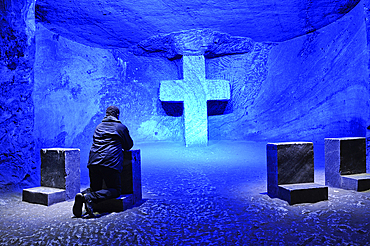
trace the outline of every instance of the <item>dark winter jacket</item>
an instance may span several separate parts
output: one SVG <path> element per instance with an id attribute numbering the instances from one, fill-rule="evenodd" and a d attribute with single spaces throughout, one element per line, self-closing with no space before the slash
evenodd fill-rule
<path id="1" fill-rule="evenodd" d="M 105 166 L 119 171 L 120 173 L 123 168 L 123 150 L 127 150 L 131 149 L 133 145 L 133 141 L 129 134 L 128 128 L 119 121 L 119 120 L 112 116 L 106 116 L 102 121 L 96 128 L 93 137 L 93 143 L 90 150 L 88 166 L 97 165 Z"/>

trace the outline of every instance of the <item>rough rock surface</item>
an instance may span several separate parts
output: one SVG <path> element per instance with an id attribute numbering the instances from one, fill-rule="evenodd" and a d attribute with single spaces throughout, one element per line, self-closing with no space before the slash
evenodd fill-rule
<path id="1" fill-rule="evenodd" d="M 36 165 L 35 156 L 35 141 L 33 137 L 34 123 L 34 103 L 32 99 L 32 95 L 34 83 L 33 74 L 33 67 L 35 59 L 35 35 L 34 10 L 34 1 L 29 0 L 22 3 L 15 1 L 1 1 L 0 4 L 0 189 L 14 189 L 20 186 L 29 186 L 34 184 L 40 180 L 38 174 L 39 170 Z"/>
<path id="2" fill-rule="evenodd" d="M 248 0 L 236 1 L 220 0 L 202 1 L 198 0 L 192 1 L 179 0 L 181 1 L 165 0 L 148 2 L 143 0 L 131 1 L 116 0 L 112 1 L 100 0 L 93 1 L 87 0 L 74 1 L 44 0 L 37 0 L 36 13 L 38 21 L 42 22 L 49 30 L 78 42 L 98 47 L 128 47 L 157 34 L 164 34 L 197 28 L 209 28 L 235 36 L 249 37 L 257 41 L 283 41 L 312 32 L 335 21 L 348 13 L 360 0 L 343 0 L 339 1 L 325 0 L 306 1 L 296 0 L 286 0 L 282 1 L 270 0 Z"/>
<path id="3" fill-rule="evenodd" d="M 284 142 L 282 143 L 268 143 L 266 148 L 267 154 L 267 165 L 268 179 L 267 183 L 268 189 L 268 193 L 274 196 L 278 196 L 278 186 L 284 184 L 307 183 L 314 183 L 314 158 L 313 143 L 303 142 Z"/>
<path id="4" fill-rule="evenodd" d="M 313 33 L 284 42 L 272 47 L 260 45 L 260 49 L 250 54 L 227 56 L 210 59 L 208 70 L 209 78 L 222 78 L 230 81 L 232 88 L 232 98 L 226 111 L 233 112 L 215 117 L 210 117 L 210 139 L 238 138 L 255 139 L 264 136 L 271 141 L 275 139 L 282 141 L 318 141 L 323 145 L 325 137 L 364 137 L 368 119 L 369 79 L 367 44 L 366 37 L 366 26 L 364 22 L 363 6 L 359 5 L 352 11 L 336 22 Z"/>
<path id="5" fill-rule="evenodd" d="M 201 55 L 205 56 L 207 58 L 212 58 L 220 56 L 238 54 L 249 53 L 253 51 L 255 42 L 250 38 L 238 37 L 234 37 L 226 33 L 215 32 L 210 29 L 200 29 L 196 30 L 189 30 L 162 35 L 156 35 L 140 42 L 136 45 L 131 47 L 131 51 L 136 55 L 155 56 L 162 56 L 170 59 L 174 59 L 186 55 L 190 56 Z"/>

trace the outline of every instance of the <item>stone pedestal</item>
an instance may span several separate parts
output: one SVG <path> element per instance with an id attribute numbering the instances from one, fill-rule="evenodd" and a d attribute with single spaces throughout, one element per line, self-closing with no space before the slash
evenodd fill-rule
<path id="1" fill-rule="evenodd" d="M 66 200 L 66 191 L 65 189 L 61 189 L 48 187 L 44 187 L 40 186 L 42 187 L 36 187 L 32 188 L 24 189 L 22 195 L 22 200 L 27 202 L 41 204 L 49 206 L 55 203 L 61 202 Z"/>
<path id="2" fill-rule="evenodd" d="M 370 125 L 368 128 L 367 126 L 366 135 L 366 165 L 367 169 L 366 172 L 369 173 L 370 173 Z"/>
<path id="3" fill-rule="evenodd" d="M 325 182 L 328 186 L 359 191 L 362 191 L 370 189 L 370 174 L 366 173 L 366 138 L 360 137 L 352 137 L 348 138 L 325 138 Z"/>
<path id="4" fill-rule="evenodd" d="M 74 198 L 74 197 L 80 190 L 80 149 L 64 148 L 50 148 L 48 149 L 41 149 L 40 153 L 41 155 L 41 187 L 37 187 L 23 190 L 22 199 L 24 201 L 46 205 L 50 205 L 62 201 Z"/>
<path id="5" fill-rule="evenodd" d="M 267 188 L 269 196 L 276 197 L 288 201 L 291 205 L 299 203 L 316 202 L 328 199 L 328 187 L 314 183 L 314 160 L 313 143 L 309 142 L 287 142 L 285 143 L 267 143 Z"/>
<path id="6" fill-rule="evenodd" d="M 128 208 L 138 202 L 142 200 L 141 172 L 141 161 L 140 150 L 131 150 L 127 151 L 124 151 L 124 163 L 123 170 L 121 174 L 122 189 L 121 191 L 122 195 L 118 198 L 112 199 L 95 204 L 94 205 L 93 210 L 99 212 L 119 212 L 124 210 Z"/>
<path id="7" fill-rule="evenodd" d="M 110 199 L 99 203 L 95 203 L 93 204 L 93 208 L 94 212 L 120 212 L 125 210 L 129 208 L 135 204 L 134 199 L 134 195 L 132 194 L 126 194 L 114 199 Z"/>
<path id="8" fill-rule="evenodd" d="M 125 195 L 129 194 L 133 194 L 133 202 L 135 203 L 142 200 L 142 196 L 141 173 L 141 159 L 140 150 L 131 150 L 129 151 L 124 151 L 124 165 L 123 170 L 121 174 L 122 186 L 122 194 Z"/>

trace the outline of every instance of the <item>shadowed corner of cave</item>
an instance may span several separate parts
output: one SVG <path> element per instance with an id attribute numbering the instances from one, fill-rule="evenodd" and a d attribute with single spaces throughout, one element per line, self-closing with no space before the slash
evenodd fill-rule
<path id="1" fill-rule="evenodd" d="M 223 115 L 223 114 L 232 113 L 230 112 L 231 107 L 228 107 L 229 101 L 227 100 L 208 100 L 207 103 L 207 112 L 208 116 Z"/>
<path id="2" fill-rule="evenodd" d="M 184 102 L 169 102 L 161 101 L 161 105 L 166 114 L 169 116 L 179 117 L 183 115 L 184 108 L 183 103 Z"/>
<path id="3" fill-rule="evenodd" d="M 207 112 L 208 116 L 222 115 L 224 114 L 231 113 L 231 110 L 229 106 L 228 108 L 229 101 L 225 100 L 208 100 L 207 103 Z M 184 108 L 183 106 L 183 102 L 167 102 L 161 101 L 161 105 L 166 114 L 169 116 L 179 117 L 183 115 Z"/>

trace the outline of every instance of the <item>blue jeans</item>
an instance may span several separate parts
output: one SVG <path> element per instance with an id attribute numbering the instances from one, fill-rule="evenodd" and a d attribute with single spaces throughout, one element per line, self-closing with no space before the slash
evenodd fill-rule
<path id="1" fill-rule="evenodd" d="M 118 197 L 121 195 L 121 174 L 117 170 L 110 168 L 102 166 L 97 165 L 95 166 L 90 166 L 89 169 L 90 184 L 90 188 L 82 192 L 84 194 L 86 199 L 90 200 L 94 203 L 97 203 L 106 200 Z M 103 179 L 105 184 L 106 187 L 103 187 Z"/>

